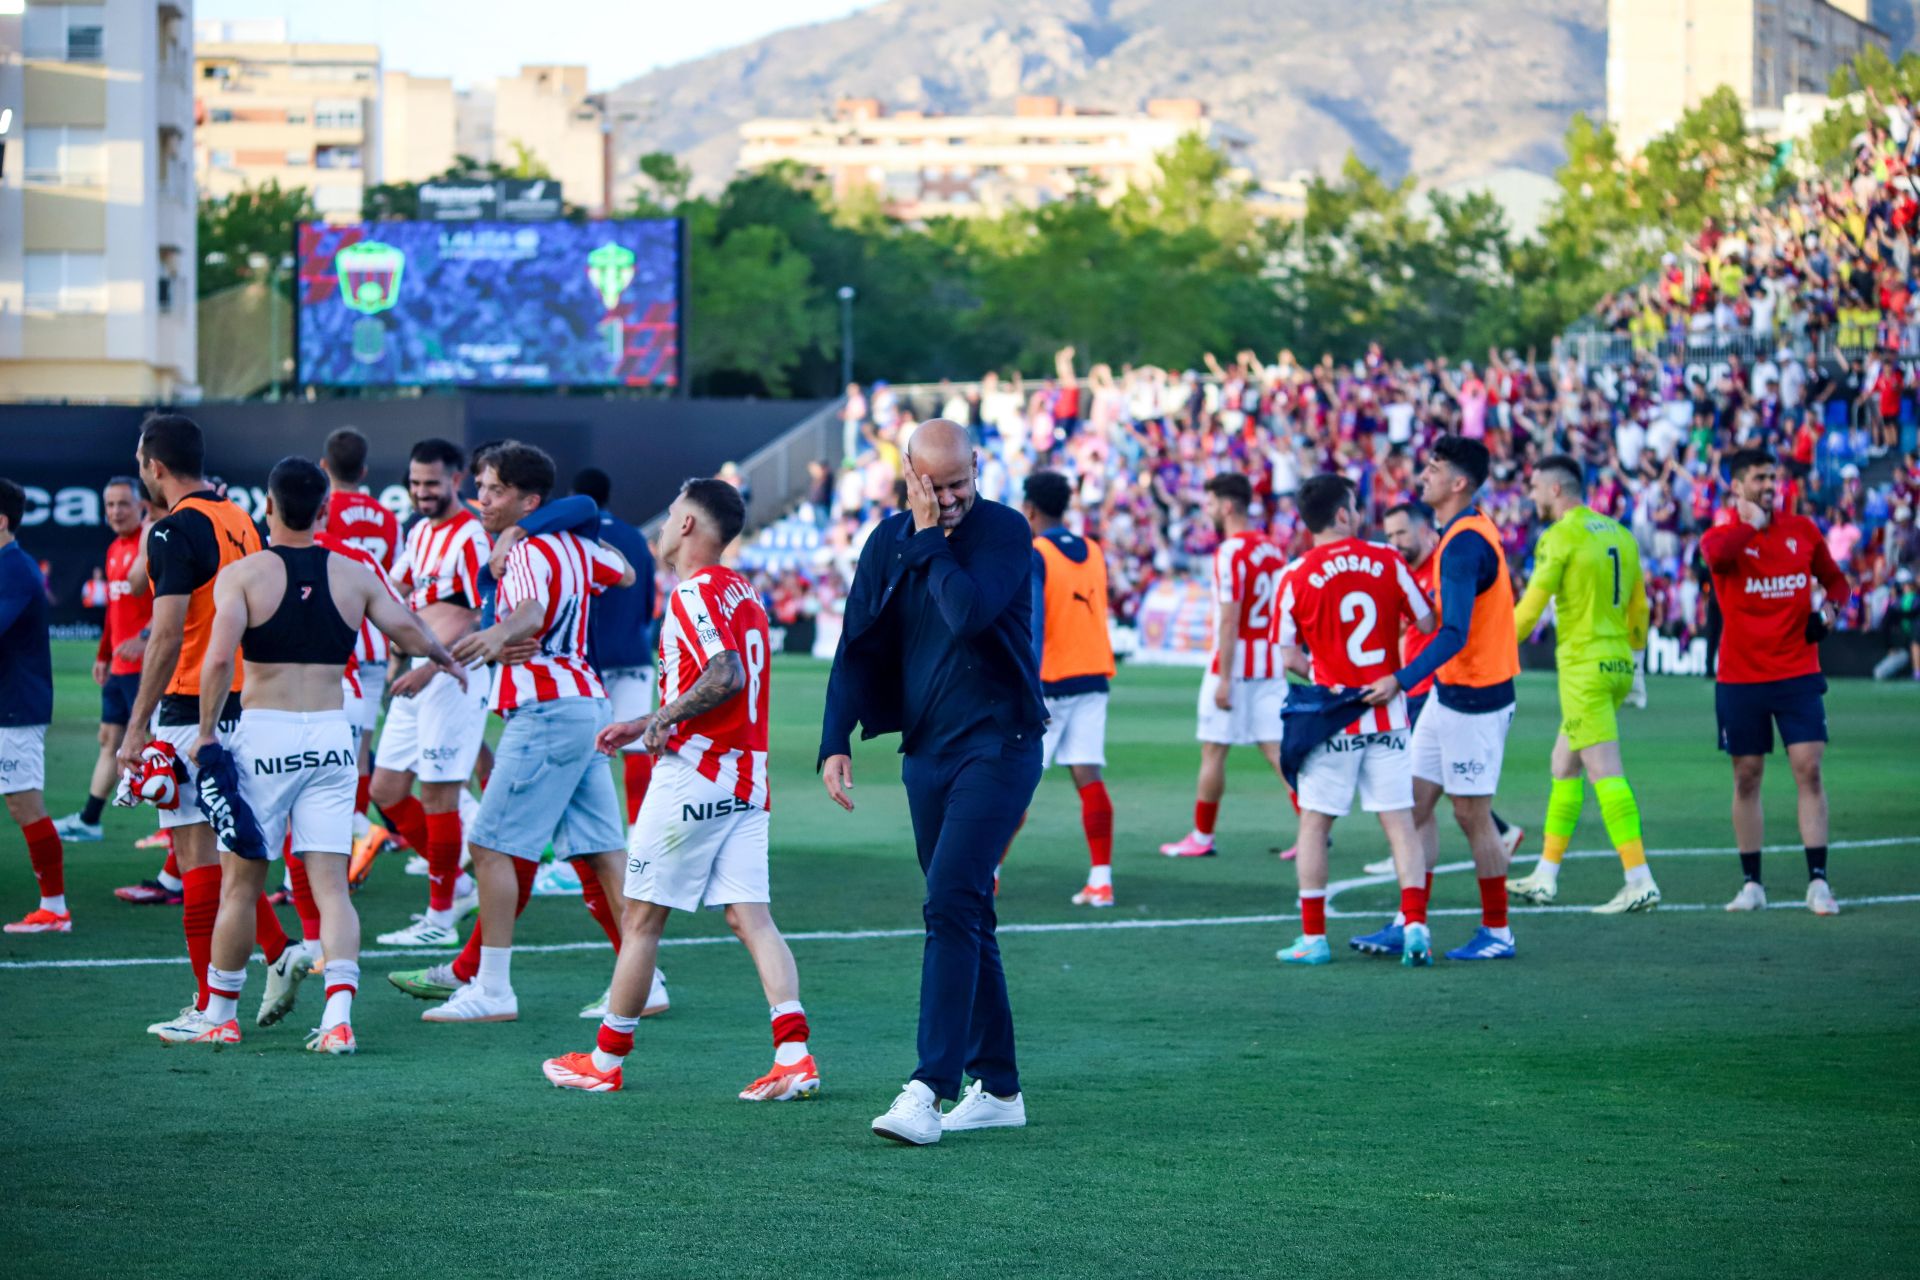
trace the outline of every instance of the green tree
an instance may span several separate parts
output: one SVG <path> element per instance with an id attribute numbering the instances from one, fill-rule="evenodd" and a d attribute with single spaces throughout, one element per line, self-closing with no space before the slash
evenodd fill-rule
<path id="1" fill-rule="evenodd" d="M 715 208 L 705 203 L 682 204 L 680 213 L 688 218 L 690 310 L 692 319 L 688 332 L 688 370 L 693 389 L 701 393 L 754 391 L 775 397 L 790 394 L 792 373 L 806 354 L 819 349 L 827 331 L 818 313 L 808 307 L 811 270 L 808 262 L 776 227 L 749 226 L 723 231 Z"/>
<path id="2" fill-rule="evenodd" d="M 202 298 L 252 280 L 272 276 L 281 260 L 295 253 L 298 224 L 319 219 L 309 192 L 303 188 L 282 188 L 271 179 L 262 185 L 245 188 L 224 198 L 202 198 L 197 211 L 197 243 L 202 259 L 198 275 L 198 294 Z M 280 271 L 275 285 L 287 297 L 293 296 L 295 272 Z"/>

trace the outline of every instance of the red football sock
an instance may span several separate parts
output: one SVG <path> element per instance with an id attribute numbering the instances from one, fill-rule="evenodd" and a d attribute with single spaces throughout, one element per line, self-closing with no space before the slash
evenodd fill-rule
<path id="1" fill-rule="evenodd" d="M 222 868 L 217 864 L 187 870 L 183 875 L 183 926 L 189 962 L 198 988 L 197 1008 L 205 1009 L 208 995 L 207 972 L 211 958 L 211 937 L 221 897 Z"/>
<path id="2" fill-rule="evenodd" d="M 653 756 L 645 753 L 624 753 L 623 758 L 627 821 L 630 825 L 635 821 L 649 786 L 654 764 Z"/>
<path id="3" fill-rule="evenodd" d="M 177 880 L 182 878 L 175 853 L 169 848 L 162 870 L 162 874 Z"/>
<path id="4" fill-rule="evenodd" d="M 484 944 L 481 927 L 477 923 L 462 950 L 452 965 L 452 972 L 464 982 L 472 981 L 478 974 L 481 948 Z M 530 899 L 533 882 L 538 872 L 539 864 L 529 859 L 512 858 L 517 881 L 516 919 L 521 914 Z"/>
<path id="5" fill-rule="evenodd" d="M 316 941 L 320 936 L 320 912 L 311 890 L 304 861 L 290 852 L 287 856 L 288 869 L 291 881 L 293 902 L 300 921 L 303 942 Z"/>
<path id="6" fill-rule="evenodd" d="M 32 869 L 39 886 L 40 896 L 46 899 L 64 895 L 63 847 L 52 818 L 43 818 L 21 828 L 27 843 Z"/>
<path id="7" fill-rule="evenodd" d="M 592 917 L 604 931 L 617 954 L 621 947 L 622 933 L 615 917 L 606 893 L 591 863 L 584 859 L 575 863 L 575 869 L 579 873 L 583 900 Z"/>
<path id="8" fill-rule="evenodd" d="M 773 1041 L 776 1048 L 784 1043 L 804 1043 L 810 1039 L 810 1030 L 803 1011 L 777 1015 L 772 1020 L 772 1029 Z"/>
<path id="9" fill-rule="evenodd" d="M 1478 881 L 1481 901 L 1483 926 L 1490 929 L 1508 927 L 1508 900 L 1504 876 L 1480 877 Z"/>
<path id="10" fill-rule="evenodd" d="M 1194 813 L 1194 830 L 1203 836 L 1211 836 L 1214 832 L 1219 802 L 1196 801 Z"/>
<path id="11" fill-rule="evenodd" d="M 1424 884 L 1424 892 L 1430 902 L 1433 884 L 1433 871 L 1427 871 Z"/>
<path id="12" fill-rule="evenodd" d="M 356 783 L 355 813 L 364 817 L 368 811 L 370 803 L 370 796 L 371 774 L 360 774 Z"/>
<path id="13" fill-rule="evenodd" d="M 424 845 L 420 848 L 428 862 L 429 903 L 430 909 L 446 911 L 452 908 L 459 876 L 463 837 L 460 814 L 456 811 L 424 814 Z"/>
<path id="14" fill-rule="evenodd" d="M 1309 897 L 1309 891 L 1302 891 L 1299 899 L 1302 919 L 1302 934 L 1311 937 L 1325 936 L 1326 930 L 1326 913 L 1325 890 L 1313 892 Z"/>
<path id="15" fill-rule="evenodd" d="M 276 962 L 289 944 L 289 938 L 266 896 L 263 892 L 256 900 L 256 942 L 260 947 L 268 964 Z"/>
<path id="16" fill-rule="evenodd" d="M 632 1032 L 618 1032 L 603 1023 L 598 1030 L 596 1038 L 596 1047 L 600 1052 L 612 1057 L 623 1058 L 632 1052 L 634 1037 Z"/>
<path id="17" fill-rule="evenodd" d="M 1401 893 L 1401 910 L 1407 924 L 1417 923 L 1424 924 L 1427 920 L 1428 891 L 1423 888 L 1402 888 Z"/>
<path id="18" fill-rule="evenodd" d="M 1112 833 L 1113 809 L 1109 794 L 1103 782 L 1095 781 L 1080 789 L 1083 827 L 1089 847 L 1090 866 L 1110 866 L 1112 858 Z"/>
<path id="19" fill-rule="evenodd" d="M 410 795 L 389 806 L 381 806 L 390 829 L 397 833 L 414 851 L 425 855 L 428 843 L 428 837 L 425 812 L 418 798 Z"/>

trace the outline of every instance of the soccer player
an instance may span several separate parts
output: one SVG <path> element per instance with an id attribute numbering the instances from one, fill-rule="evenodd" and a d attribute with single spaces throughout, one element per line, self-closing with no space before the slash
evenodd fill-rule
<path id="1" fill-rule="evenodd" d="M 671 911 L 723 907 L 727 922 L 749 950 L 770 1009 L 774 1065 L 737 1095 L 746 1101 L 783 1101 L 807 1097 L 821 1088 L 793 956 L 770 915 L 768 749 L 770 681 L 768 620 L 757 595 L 747 580 L 718 562 L 745 522 L 745 506 L 737 490 L 723 479 L 698 479 L 684 484 L 660 531 L 660 554 L 680 579 L 665 607 L 659 649 L 660 711 L 604 726 L 596 737 L 599 750 L 611 754 L 637 739 L 648 752 L 662 754 L 626 846 L 624 935 L 594 1050 L 546 1060 L 542 1071 L 553 1085 L 598 1093 L 622 1089 L 623 1066 L 650 990 L 659 941 Z"/>
<path id="2" fill-rule="evenodd" d="M 1657 906 L 1661 896 L 1645 859 L 1639 809 L 1623 771 L 1616 713 L 1633 689 L 1636 657 L 1646 646 L 1649 611 L 1637 544 L 1626 528 L 1586 506 L 1581 463 L 1559 454 L 1534 463 L 1530 496 L 1546 526 L 1535 545 L 1533 573 L 1515 614 L 1516 636 L 1528 636 L 1537 625 L 1550 599 L 1554 605 L 1557 679 L 1562 718 L 1550 761 L 1552 779 L 1541 859 L 1529 877 L 1507 881 L 1512 897 L 1539 905 L 1554 901 L 1561 863 L 1578 823 L 1583 801 L 1582 773 L 1592 782 L 1606 830 L 1622 862 L 1626 883 L 1596 914 L 1620 914 Z"/>
<path id="3" fill-rule="evenodd" d="M 16 535 L 24 516 L 25 492 L 17 483 L 0 478 L 0 796 L 11 819 L 21 828 L 39 891 L 39 905 L 18 921 L 5 924 L 5 933 L 70 933 L 72 920 L 64 895 L 64 853 L 62 841 L 44 807 L 45 739 L 52 718 L 53 692 L 46 584 L 36 561 L 20 546 Z"/>
<path id="4" fill-rule="evenodd" d="M 115 759 L 138 686 L 145 631 L 151 614 L 151 595 L 134 591 L 128 577 L 140 550 L 141 534 L 147 510 L 135 479 L 115 476 L 103 489 L 103 510 L 108 525 L 115 536 L 104 557 L 108 602 L 98 651 L 93 664 L 93 680 L 101 689 L 101 711 L 98 738 L 100 748 L 90 781 L 88 798 L 82 811 L 57 820 L 56 827 L 64 843 L 92 843 L 103 839 L 101 816 L 117 785 L 119 770 Z"/>
<path id="5" fill-rule="evenodd" d="M 460 940 L 455 924 L 474 904 L 456 899 L 463 843 L 459 801 L 483 745 L 487 720 L 486 673 L 471 669 L 465 686 L 428 664 L 419 664 L 390 683 L 394 698 L 381 733 L 370 786 L 371 801 L 429 865 L 429 909 L 407 927 L 379 935 L 382 946 L 453 946 Z M 453 443 L 432 437 L 415 444 L 410 455 L 408 485 L 414 508 L 424 517 L 410 528 L 394 580 L 416 613 L 442 644 L 450 647 L 473 631 L 480 612 L 480 573 L 492 545 L 485 527 L 459 500 L 465 457 Z M 421 794 L 417 800 L 410 794 L 417 778 Z"/>
<path id="6" fill-rule="evenodd" d="M 399 523 L 393 513 L 366 492 L 368 441 L 352 427 L 341 427 L 327 436 L 320 464 L 329 482 L 323 540 L 356 548 L 371 557 L 383 573 L 391 574 L 400 545 Z M 360 687 L 357 760 L 360 776 L 355 795 L 356 835 L 365 827 L 370 795 L 373 760 L 372 745 L 387 682 L 389 642 L 384 632 L 370 622 L 363 622 L 354 654 L 354 677 Z"/>
<path id="7" fill-rule="evenodd" d="M 1281 662 L 1298 670 L 1302 645 L 1312 659 L 1308 673 L 1318 702 L 1332 701 L 1337 693 L 1362 689 L 1399 667 L 1397 641 L 1405 625 L 1430 632 L 1435 624 L 1430 607 L 1400 555 L 1391 548 L 1361 541 L 1354 486 L 1344 475 L 1315 475 L 1299 489 L 1298 509 L 1315 545 L 1288 571 L 1279 606 Z M 1297 868 L 1302 935 L 1276 955 L 1284 964 L 1325 965 L 1332 959 L 1326 936 L 1327 839 L 1334 821 L 1349 812 L 1357 789 L 1363 808 L 1377 815 L 1390 846 L 1402 893 L 1404 965 L 1431 965 L 1431 944 L 1426 922 L 1427 868 L 1412 816 L 1414 799 L 1407 702 L 1403 694 L 1378 706 L 1364 707 L 1346 724 L 1328 723 L 1326 736 L 1305 755 L 1297 771 L 1299 812 Z M 1296 716 L 1287 727 L 1290 757 L 1297 749 L 1295 725 L 1306 721 Z"/>
<path id="8" fill-rule="evenodd" d="M 1473 853 L 1482 907 L 1482 925 L 1468 943 L 1447 953 L 1450 959 L 1471 961 L 1513 958 L 1516 949 L 1508 918 L 1505 873 L 1508 859 L 1491 818 L 1492 797 L 1497 790 L 1507 733 L 1515 711 L 1514 679 L 1520 671 L 1511 581 L 1496 525 L 1472 504 L 1490 469 L 1489 450 L 1478 440 L 1449 434 L 1436 441 L 1421 474 L 1423 498 L 1443 524 L 1436 555 L 1440 630 L 1416 659 L 1370 685 L 1368 704 L 1383 707 L 1404 691 L 1435 675 L 1434 693 L 1411 735 L 1416 819 L 1429 872 L 1438 863 L 1437 803 L 1445 793 Z"/>
<path id="9" fill-rule="evenodd" d="M 1025 480 L 1023 511 L 1034 534 L 1034 636 L 1049 717 L 1042 748 L 1042 769 L 1056 763 L 1066 765 L 1080 798 L 1082 823 L 1089 850 L 1090 867 L 1086 883 L 1070 900 L 1077 905 L 1111 907 L 1114 902 L 1111 867 L 1113 807 L 1102 777 L 1110 679 L 1116 670 L 1108 630 L 1109 611 L 1106 564 L 1100 546 L 1069 531 L 1063 521 L 1072 496 L 1072 483 L 1060 472 L 1040 471 Z"/>
<path id="10" fill-rule="evenodd" d="M 622 903 L 618 877 L 625 838 L 611 776 L 595 749 L 595 737 L 612 719 L 604 688 L 586 656 L 592 600 L 610 586 L 631 586 L 635 572 L 617 552 L 566 530 L 529 537 L 514 545 L 498 588 L 496 624 L 458 640 L 452 651 L 463 663 L 502 663 L 495 672 L 490 705 L 505 721 L 495 753 L 494 769 L 468 840 L 480 899 L 479 950 L 477 975 L 421 1017 L 428 1022 L 499 1022 L 518 1018 L 509 965 L 515 920 L 526 903 L 548 841 L 560 857 L 574 860 L 581 878 L 597 875 L 610 903 Z M 536 447 L 509 441 L 489 450 L 478 470 L 478 501 L 488 534 L 499 535 L 545 502 L 556 481 L 552 459 Z M 509 654 L 528 640 L 537 640 L 537 651 L 517 661 Z"/>
<path id="11" fill-rule="evenodd" d="M 590 624 L 589 658 L 606 687 L 614 722 L 641 721 L 652 711 L 656 679 L 649 644 L 655 597 L 654 559 L 643 534 L 608 511 L 612 482 L 605 471 L 589 467 L 575 475 L 573 492 L 591 499 L 599 510 L 599 539 L 615 550 L 634 568 L 635 578 L 631 587 L 610 589 L 595 602 Z M 627 821 L 635 821 L 649 784 L 655 757 L 636 739 L 620 749 Z"/>
<path id="12" fill-rule="evenodd" d="M 1827 881 L 1828 804 L 1821 771 L 1827 734 L 1818 643 L 1850 596 L 1849 586 L 1814 522 L 1805 516 L 1777 512 L 1778 478 L 1775 461 L 1762 450 L 1741 450 L 1728 459 L 1735 518 L 1704 533 L 1700 552 L 1713 576 L 1713 592 L 1725 621 L 1716 677 L 1716 706 L 1720 748 L 1732 758 L 1734 781 L 1732 816 L 1745 881 L 1727 911 L 1755 911 L 1767 906 L 1761 875 L 1763 816 L 1760 798 L 1766 756 L 1772 753 L 1776 724 L 1797 786 L 1799 823 L 1809 878 L 1806 903 L 1816 915 L 1835 915 L 1840 910 Z M 1826 595 L 1817 610 L 1812 600 L 1816 584 Z"/>
<path id="13" fill-rule="evenodd" d="M 231 746 L 242 797 L 262 828 L 264 858 L 222 852 L 223 883 L 208 965 L 209 1003 L 156 1030 L 163 1043 L 222 1046 L 241 1042 L 236 1010 L 251 946 L 254 905 L 285 842 L 302 861 L 320 917 L 327 1001 L 320 1025 L 306 1041 L 307 1050 L 332 1055 L 353 1054 L 357 1047 L 349 1016 L 359 981 L 360 924 L 348 892 L 347 860 L 352 848 L 358 730 L 343 707 L 342 682 L 364 622 L 370 620 L 404 652 L 423 655 L 458 683 L 466 674 L 414 613 L 409 612 L 374 566 L 317 544 L 314 532 L 327 496 L 327 478 L 312 461 L 294 456 L 278 463 L 269 475 L 267 517 L 272 545 L 228 565 L 214 583 L 215 610 L 201 673 L 202 687 L 217 688 L 230 682 L 241 644 L 245 643 L 244 707 L 237 730 L 225 737 L 217 730 L 221 707 L 203 701 L 193 759 L 209 746 Z M 279 1007 L 264 1005 L 257 1022 L 270 1026 L 292 1006 L 290 997 Z"/>
<path id="14" fill-rule="evenodd" d="M 1225 763 L 1231 746 L 1254 744 L 1278 772 L 1282 713 L 1288 683 L 1275 658 L 1271 633 L 1284 563 L 1283 554 L 1254 526 L 1250 513 L 1252 488 L 1245 475 L 1225 472 L 1206 481 L 1203 511 L 1224 536 L 1213 560 L 1214 598 L 1218 606 L 1213 653 L 1199 692 L 1197 738 L 1202 745 L 1193 830 L 1181 840 L 1161 846 L 1163 856 L 1197 857 L 1213 855 L 1215 822 L 1225 786 Z"/>
<path id="15" fill-rule="evenodd" d="M 1406 561 L 1424 598 L 1434 599 L 1437 561 L 1433 554 L 1439 542 L 1432 509 L 1416 499 L 1389 508 L 1383 518 L 1383 531 L 1387 540 Z M 1493 810 L 1490 814 L 1507 857 L 1511 859 L 1525 838 L 1525 830 Z M 1433 637 L 1410 626 L 1401 634 L 1400 657 L 1402 664 L 1411 662 Z M 1407 693 L 1409 721 L 1416 725 L 1430 694 L 1433 681 L 1430 675 Z M 1396 869 L 1390 857 L 1363 867 L 1367 875 L 1392 874 Z M 1375 950 L 1368 944 L 1382 935 L 1364 935 L 1349 942 L 1357 950 Z M 1402 920 L 1388 930 L 1391 951 L 1397 952 L 1399 935 L 1390 933 Z"/>
<path id="16" fill-rule="evenodd" d="M 193 1008 L 205 1010 L 212 933 L 222 894 L 222 868 L 213 832 L 194 791 L 199 768 L 190 755 L 198 739 L 203 702 L 213 702 L 217 731 L 229 735 L 238 725 L 243 674 L 236 670 L 225 687 L 202 688 L 201 678 L 214 612 L 214 586 L 221 571 L 262 546 L 254 522 L 242 508 L 227 500 L 205 479 L 204 438 L 197 424 L 181 414 L 152 414 L 143 422 L 136 454 L 140 477 L 153 505 L 168 512 L 147 531 L 145 547 L 154 600 L 140 682 L 117 759 L 123 770 L 139 771 L 144 748 L 157 739 L 171 747 L 185 776 L 176 809 L 160 810 L 160 828 L 171 833 L 173 854 L 183 883 L 183 929 L 191 969 L 198 987 Z M 281 1007 L 304 975 L 305 949 L 293 947 L 263 893 L 255 899 L 255 935 L 270 965 L 262 1007 Z M 154 1035 L 166 1021 L 147 1028 Z"/>

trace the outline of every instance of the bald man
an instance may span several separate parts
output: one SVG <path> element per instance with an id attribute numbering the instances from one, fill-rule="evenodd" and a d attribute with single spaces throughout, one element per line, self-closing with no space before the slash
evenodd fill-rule
<path id="1" fill-rule="evenodd" d="M 964 427 L 935 418 L 913 430 L 904 463 L 908 508 L 876 528 L 863 549 L 846 605 L 844 628 L 830 678 L 819 758 L 825 790 L 844 810 L 853 811 L 850 737 L 857 724 L 864 740 L 898 731 L 915 842 L 926 885 L 917 1068 L 891 1107 L 872 1122 L 875 1135 L 912 1146 L 937 1143 L 944 1132 L 1025 1125 L 1010 1006 L 996 936 L 992 874 L 1039 781 L 1046 712 L 1033 642 L 1031 533 L 1025 517 L 1010 507 L 976 498 L 977 457 Z M 961 1099 L 962 1073 L 974 1079 Z M 942 1116 L 941 1099 L 959 1103 Z"/>

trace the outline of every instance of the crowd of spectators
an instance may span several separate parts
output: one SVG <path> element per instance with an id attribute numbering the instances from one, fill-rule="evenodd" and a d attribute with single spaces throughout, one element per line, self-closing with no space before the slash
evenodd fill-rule
<path id="1" fill-rule="evenodd" d="M 1201 514 L 1202 485 L 1227 468 L 1252 479 L 1260 521 L 1291 557 L 1310 545 L 1293 499 L 1305 476 L 1334 470 L 1351 477 L 1375 526 L 1388 507 L 1415 495 L 1417 467 L 1432 439 L 1452 431 L 1484 440 L 1496 463 L 1480 504 L 1500 526 L 1516 576 L 1524 580 L 1538 521 L 1525 492 L 1530 459 L 1565 450 L 1584 461 L 1592 505 L 1634 530 L 1648 567 L 1654 622 L 1662 633 L 1685 641 L 1705 629 L 1707 608 L 1696 542 L 1727 501 L 1720 457 L 1737 446 L 1772 444 L 1787 462 L 1782 498 L 1819 519 L 1836 558 L 1861 586 L 1841 625 L 1858 629 L 1883 626 L 1920 558 L 1920 459 L 1838 451 L 1818 430 L 1807 440 L 1806 413 L 1779 408 L 1781 376 L 1754 395 L 1749 372 L 1730 364 L 1691 379 L 1684 364 L 1650 358 L 1595 368 L 1559 353 L 1544 362 L 1496 350 L 1483 362 L 1393 361 L 1376 347 L 1359 361 L 1302 363 L 1283 351 L 1269 364 L 1250 352 L 1188 371 L 1096 366 L 1079 376 L 1072 348 L 1059 352 L 1053 377 L 1038 381 L 985 375 L 979 382 L 900 390 L 883 383 L 847 389 L 840 465 L 815 462 L 801 518 L 818 533 L 809 553 L 763 569 L 760 582 L 777 619 L 806 617 L 837 598 L 870 529 L 902 504 L 899 479 L 904 446 L 916 421 L 938 415 L 966 424 L 979 442 L 981 496 L 1017 505 L 1024 478 L 1037 468 L 1061 469 L 1075 484 L 1074 527 L 1101 542 L 1109 561 L 1114 617 L 1130 623 L 1149 587 L 1162 578 L 1204 574 L 1218 535 Z M 1809 392 L 1833 373 L 1797 363 Z M 1890 478 L 1869 487 L 1861 467 L 1877 465 Z"/>

